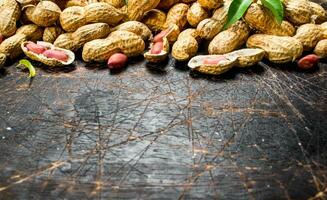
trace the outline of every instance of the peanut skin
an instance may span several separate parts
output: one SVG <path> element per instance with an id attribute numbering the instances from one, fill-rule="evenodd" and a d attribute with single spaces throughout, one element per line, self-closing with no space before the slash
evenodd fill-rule
<path id="1" fill-rule="evenodd" d="M 111 69 L 119 69 L 123 68 L 126 64 L 128 60 L 128 57 L 124 54 L 120 53 L 116 53 L 112 55 L 109 59 L 107 65 L 108 63 L 108 68 Z"/>
<path id="2" fill-rule="evenodd" d="M 32 52 L 38 54 L 42 54 L 45 50 L 46 52 L 46 48 L 44 46 L 38 45 L 33 42 L 28 42 L 28 44 L 26 46 L 27 49 Z"/>
<path id="3" fill-rule="evenodd" d="M 55 50 L 47 50 L 43 52 L 43 55 L 47 57 L 48 58 L 52 58 L 65 62 L 67 62 L 68 58 L 68 55 L 61 51 Z"/>
<path id="4" fill-rule="evenodd" d="M 0 34 L 0 45 L 4 39 L 5 38 L 1 35 L 3 34 Z"/>
<path id="5" fill-rule="evenodd" d="M 227 59 L 223 56 L 215 58 L 213 58 L 209 59 L 211 58 L 208 58 L 204 59 L 203 64 L 209 64 L 207 65 L 217 64 L 223 60 Z"/>
<path id="6" fill-rule="evenodd" d="M 311 55 L 308 55 L 302 58 L 298 61 L 298 64 L 297 62 L 299 68 L 305 70 L 311 69 L 312 67 L 316 66 L 319 61 L 319 56 L 318 56 L 314 54 L 309 54 Z"/>
<path id="7" fill-rule="evenodd" d="M 150 51 L 152 55 L 153 54 L 159 54 L 163 49 L 163 42 L 161 41 L 154 43 Z"/>

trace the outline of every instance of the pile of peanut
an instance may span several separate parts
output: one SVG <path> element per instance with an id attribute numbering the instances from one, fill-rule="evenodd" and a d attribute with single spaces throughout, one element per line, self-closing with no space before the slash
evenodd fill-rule
<path id="1" fill-rule="evenodd" d="M 47 59 L 55 59 L 59 65 L 72 64 L 64 61 L 72 59 L 74 52 L 81 52 L 84 62 L 107 62 L 110 69 L 117 69 L 125 66 L 129 57 L 143 55 L 148 62 L 155 63 L 164 61 L 170 53 L 177 61 L 189 62 L 190 68 L 209 74 L 222 74 L 234 66 L 244 67 L 256 64 L 264 58 L 275 63 L 298 62 L 301 68 L 310 68 L 316 63 L 318 59 L 327 57 L 327 14 L 325 9 L 318 4 L 307 0 L 283 0 L 285 19 L 281 24 L 277 22 L 269 10 L 263 6 L 259 0 L 251 4 L 242 19 L 228 28 L 224 29 L 228 16 L 228 10 L 232 0 L 127 0 L 93 0 L 0 0 L 0 67 L 7 65 L 25 53 L 29 58 L 45 63 L 49 63 Z M 207 44 L 208 55 L 197 56 L 200 43 Z M 42 43 L 36 41 L 43 41 L 51 44 L 44 54 Z M 302 54 L 312 53 L 301 59 Z"/>

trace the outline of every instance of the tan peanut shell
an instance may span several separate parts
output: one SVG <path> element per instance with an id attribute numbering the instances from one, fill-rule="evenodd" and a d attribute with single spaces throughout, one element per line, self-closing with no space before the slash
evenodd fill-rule
<path id="1" fill-rule="evenodd" d="M 56 4 L 50 1 L 40 1 L 42 2 L 38 3 L 36 7 L 28 7 L 26 13 L 27 11 L 27 15 L 28 19 L 34 23 L 39 26 L 46 27 L 54 25 L 57 20 L 58 20 L 60 16 L 61 10 Z"/>
<path id="2" fill-rule="evenodd" d="M 88 3 L 88 1 L 86 0 L 68 0 L 65 5 L 65 9 L 66 8 L 74 6 L 78 6 L 83 7 L 87 5 Z"/>
<path id="3" fill-rule="evenodd" d="M 327 57 L 327 39 L 325 39 L 320 41 L 319 41 L 316 46 L 314 50 L 314 53 L 320 57 L 325 58 Z"/>
<path id="4" fill-rule="evenodd" d="M 246 23 L 242 21 L 238 21 L 228 29 L 219 33 L 214 38 L 210 43 L 208 49 L 209 54 L 223 54 L 231 52 L 239 48 L 246 43 L 246 41 L 250 34 L 250 29 Z"/>
<path id="5" fill-rule="evenodd" d="M 143 17 L 146 12 L 152 9 L 156 8 L 160 1 L 161 0 L 128 0 L 126 9 L 127 11 L 127 19 L 130 21 L 140 21 Z"/>
<path id="6" fill-rule="evenodd" d="M 228 12 L 229 4 L 224 4 L 224 6 L 218 9 L 214 12 L 212 17 L 208 19 L 205 19 L 200 22 L 197 27 L 197 30 L 201 38 L 208 40 L 210 40 L 212 39 L 223 29 L 224 25 L 227 21 L 227 16 Z"/>
<path id="7" fill-rule="evenodd" d="M 67 8 L 61 13 L 60 18 L 60 23 L 63 29 L 68 32 L 73 32 L 78 29 L 78 28 L 87 24 L 87 22 L 85 16 L 84 7 L 74 6 L 72 7 Z"/>
<path id="8" fill-rule="evenodd" d="M 285 21 L 280 25 L 270 13 L 270 11 L 266 8 L 256 3 L 252 3 L 248 9 L 244 17 L 245 20 L 248 25 L 253 28 L 259 32 L 266 34 L 282 36 L 293 36 L 295 30 L 293 26 L 287 22 Z"/>
<path id="9" fill-rule="evenodd" d="M 166 14 L 162 11 L 157 9 L 153 9 L 145 13 L 144 17 L 143 17 L 142 21 L 145 25 L 149 27 L 149 29 L 155 32 L 157 32 L 164 29 L 164 25 L 166 20 Z"/>
<path id="10" fill-rule="evenodd" d="M 57 37 L 63 33 L 63 29 L 62 31 L 61 27 L 53 26 L 55 27 L 46 27 L 43 34 L 42 39 L 43 37 L 43 41 L 50 43 L 54 43 L 54 42 L 57 38 Z"/>
<path id="11" fill-rule="evenodd" d="M 110 4 L 116 8 L 120 8 L 124 6 L 125 4 L 124 0 L 100 0 L 97 2 L 104 2 Z"/>
<path id="12" fill-rule="evenodd" d="M 127 31 L 137 34 L 139 36 L 145 41 L 151 40 L 153 36 L 151 30 L 144 24 L 140 22 L 136 21 L 129 21 L 124 23 L 123 23 L 113 28 L 112 31 L 120 30 Z"/>
<path id="13" fill-rule="evenodd" d="M 260 48 L 264 50 L 266 52 L 265 57 L 271 61 L 271 62 L 278 63 L 285 63 L 293 61 L 302 55 L 303 49 L 302 43 L 298 40 L 292 37 L 286 36 L 279 36 L 260 34 L 257 34 L 250 36 L 246 43 L 247 47 L 252 48 Z"/>
<path id="14" fill-rule="evenodd" d="M 311 7 L 308 0 L 284 0 L 283 3 L 284 3 L 285 11 L 285 16 L 287 19 L 289 21 L 294 24 L 299 25 L 303 24 L 308 23 L 311 21 Z"/>
<path id="15" fill-rule="evenodd" d="M 4 40 L 0 45 L 0 53 L 4 54 L 7 58 L 14 59 L 21 55 L 22 51 L 20 47 L 21 43 L 24 43 L 22 42 L 26 41 L 26 36 L 23 34 L 16 34 Z"/>
<path id="16" fill-rule="evenodd" d="M 322 30 L 322 39 L 327 39 L 327 22 L 323 23 L 320 25 L 320 26 Z"/>
<path id="17" fill-rule="evenodd" d="M 4 66 L 6 62 L 7 56 L 5 54 L 1 53 L 0 54 L 0 68 Z"/>
<path id="18" fill-rule="evenodd" d="M 178 35 L 178 39 L 180 39 L 184 37 L 191 37 L 195 38 L 199 43 L 201 40 L 201 39 L 197 30 L 193 28 L 190 28 L 186 29 L 183 31 Z"/>
<path id="19" fill-rule="evenodd" d="M 237 50 L 229 53 L 226 55 L 236 56 L 238 61 L 236 66 L 241 67 L 247 67 L 252 66 L 257 64 L 264 58 L 265 52 L 263 49 L 253 48 L 245 48 L 243 49 Z"/>
<path id="20" fill-rule="evenodd" d="M 37 41 L 42 39 L 43 33 L 43 28 L 40 27 L 34 24 L 27 24 L 29 25 L 24 25 L 17 29 L 16 34 L 22 34 L 26 35 L 26 39 L 32 41 L 36 42 Z"/>
<path id="21" fill-rule="evenodd" d="M 179 27 L 180 30 L 184 30 L 183 29 L 187 23 L 187 12 L 189 8 L 190 7 L 186 4 L 182 3 L 177 3 L 179 4 L 176 4 L 168 11 L 166 21 L 164 26 L 166 27 L 164 28 L 168 28 L 170 25 L 175 24 Z"/>
<path id="22" fill-rule="evenodd" d="M 179 2 L 179 0 L 161 0 L 157 7 L 159 9 L 167 10 L 173 6 L 175 4 Z"/>
<path id="23" fill-rule="evenodd" d="M 194 27 L 195 27 L 203 20 L 207 18 L 208 18 L 209 14 L 207 10 L 202 7 L 198 2 L 196 2 L 192 4 L 192 5 L 189 9 L 187 13 L 187 20 L 190 25 Z"/>
<path id="24" fill-rule="evenodd" d="M 39 0 L 16 0 L 22 7 L 30 5 L 35 5 L 41 1 Z"/>
<path id="25" fill-rule="evenodd" d="M 42 42 L 42 46 L 46 46 L 48 50 L 49 49 L 56 50 L 64 52 L 68 57 L 68 59 L 66 62 L 58 60 L 53 58 L 49 58 L 45 56 L 42 54 L 37 54 L 33 52 L 30 51 L 25 47 L 28 42 L 24 42 L 21 44 L 21 48 L 26 56 L 33 60 L 40 62 L 44 64 L 52 67 L 56 67 L 60 66 L 69 65 L 73 63 L 75 59 L 75 54 L 71 51 L 64 49 L 56 47 L 55 46 L 51 44 L 46 42 Z"/>
<path id="26" fill-rule="evenodd" d="M 151 44 L 149 48 L 150 50 L 147 52 L 144 55 L 145 60 L 151 63 L 158 63 L 164 61 L 168 56 L 170 49 L 169 41 L 168 41 L 166 37 L 164 37 L 163 40 L 163 48 L 159 54 L 152 54 L 151 51 L 150 51 L 152 47 L 153 43 Z"/>
<path id="27" fill-rule="evenodd" d="M 73 51 L 79 50 L 77 49 L 81 47 L 75 42 L 75 41 L 72 36 L 72 33 L 66 33 L 59 35 L 55 41 L 54 42 L 54 46 L 65 49 Z"/>
<path id="28" fill-rule="evenodd" d="M 89 23 L 94 23 L 101 22 L 106 23 L 110 25 L 114 25 L 119 23 L 124 17 L 123 13 L 118 9 L 111 5 L 107 3 L 99 2 L 101 3 L 92 3 L 84 7 L 85 13 L 85 18 L 88 24 Z"/>
<path id="29" fill-rule="evenodd" d="M 112 54 L 121 52 L 128 56 L 136 56 L 142 54 L 145 48 L 145 44 L 141 37 L 131 32 L 125 31 L 114 31 L 105 39 L 100 39 L 94 40 L 85 44 L 83 48 L 82 56 L 84 61 L 89 62 L 94 61 L 103 62 L 108 60 Z"/>
<path id="30" fill-rule="evenodd" d="M 16 25 L 16 21 L 19 19 L 20 15 L 20 8 L 18 4 L 15 0 L 0 0 L 2 1 L 0 7 L 0 34 L 4 36 L 5 37 L 9 37 L 15 34 L 16 29 L 17 29 Z"/>
<path id="31" fill-rule="evenodd" d="M 223 55 L 226 60 L 221 61 L 217 64 L 205 64 L 203 63 L 205 59 L 214 59 L 218 57 L 223 56 L 221 55 L 203 55 L 199 56 L 196 56 L 191 59 L 188 64 L 189 67 L 193 70 L 206 74 L 215 75 L 219 75 L 224 73 L 228 71 L 236 65 L 238 61 L 237 60 L 238 57 L 237 56 L 229 55 Z"/>
<path id="32" fill-rule="evenodd" d="M 299 40 L 302 43 L 304 51 L 308 51 L 313 49 L 316 45 L 322 38 L 322 31 L 321 26 L 314 24 L 303 24 L 305 25 L 301 25 L 298 29 L 297 28 L 296 35 L 293 37 Z"/>
<path id="33" fill-rule="evenodd" d="M 172 57 L 179 61 L 184 61 L 188 60 L 194 56 L 195 56 L 198 50 L 198 43 L 196 39 L 193 37 L 190 36 L 186 37 L 182 37 L 177 40 L 174 44 L 172 48 Z"/>
<path id="34" fill-rule="evenodd" d="M 224 2 L 223 0 L 198 0 L 199 4 L 203 7 L 207 9 L 215 9 L 221 6 Z"/>
<path id="35" fill-rule="evenodd" d="M 320 24 L 327 21 L 327 13 L 325 9 L 320 5 L 314 2 L 309 1 L 309 4 L 311 8 L 312 13 L 311 20 L 313 23 Z"/>
<path id="36" fill-rule="evenodd" d="M 73 33 L 72 32 L 72 37 L 73 39 L 75 44 L 77 44 L 78 48 L 82 47 L 84 44 L 88 42 L 93 40 L 98 39 L 104 38 L 108 36 L 110 32 L 110 28 L 108 24 L 104 23 L 93 23 L 95 24 L 90 24 L 83 26 L 79 28 Z"/>

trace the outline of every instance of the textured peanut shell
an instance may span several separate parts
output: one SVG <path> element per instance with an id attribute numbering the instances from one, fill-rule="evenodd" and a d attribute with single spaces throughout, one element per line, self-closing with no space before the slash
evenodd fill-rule
<path id="1" fill-rule="evenodd" d="M 127 7 L 126 6 L 127 12 L 127 19 L 130 21 L 140 21 L 143 17 L 145 13 L 146 12 L 152 9 L 156 8 L 160 1 L 161 0 L 128 0 Z"/>
<path id="2" fill-rule="evenodd" d="M 219 64 L 203 64 L 204 59 L 209 58 L 209 59 L 213 59 L 217 57 L 222 55 L 205 55 L 203 56 L 198 56 L 194 57 L 189 61 L 188 66 L 193 70 L 206 74 L 215 75 L 219 75 L 224 73 L 228 71 L 236 65 L 238 61 L 236 56 L 232 56 L 224 55 L 224 56 L 226 60 L 223 61 L 218 63 Z"/>
<path id="3" fill-rule="evenodd" d="M 26 36 L 23 34 L 16 34 L 4 40 L 0 45 L 0 53 L 4 54 L 8 57 L 6 58 L 14 59 L 21 55 L 22 51 L 20 47 L 21 43 L 24 43 L 22 42 L 26 41 Z"/>
<path id="4" fill-rule="evenodd" d="M 104 23 L 93 23 L 95 24 L 90 24 L 83 26 L 79 28 L 73 33 L 72 32 L 72 37 L 73 39 L 75 44 L 77 44 L 78 48 L 82 47 L 84 44 L 88 42 L 93 40 L 98 39 L 104 38 L 108 36 L 110 32 L 110 28 L 108 24 Z"/>
<path id="5" fill-rule="evenodd" d="M 264 50 L 266 52 L 265 57 L 271 61 L 271 62 L 278 63 L 285 63 L 293 61 L 302 55 L 303 49 L 302 43 L 298 40 L 292 37 L 286 36 L 279 36 L 260 34 L 256 34 L 251 36 L 250 36 L 246 44 L 248 48 L 260 48 Z"/>
<path id="6" fill-rule="evenodd" d="M 66 3 L 65 8 L 76 6 L 84 7 L 85 6 L 89 3 L 88 2 L 87 0 L 68 0 Z"/>
<path id="7" fill-rule="evenodd" d="M 190 36 L 186 37 L 182 37 L 177 40 L 174 44 L 172 48 L 172 55 L 176 60 L 180 61 L 184 61 L 188 60 L 194 56 L 195 56 L 198 50 L 198 43 L 196 39 Z"/>
<path id="8" fill-rule="evenodd" d="M 224 6 L 216 10 L 213 15 L 212 18 L 202 20 L 198 25 L 197 28 L 197 30 L 201 38 L 208 40 L 210 40 L 212 39 L 223 29 L 224 25 L 227 21 L 227 17 L 229 5 L 224 5 Z"/>
<path id="9" fill-rule="evenodd" d="M 245 20 L 248 25 L 253 28 L 259 32 L 266 34 L 276 35 L 283 36 L 293 36 L 294 34 L 294 27 L 289 23 L 285 21 L 280 25 L 270 13 L 267 8 L 263 7 L 263 6 L 256 3 L 252 3 L 248 9 L 244 17 Z"/>
<path id="10" fill-rule="evenodd" d="M 33 11 L 31 16 L 28 16 L 30 21 L 31 21 L 37 25 L 39 26 L 46 27 L 53 25 L 59 19 L 61 11 L 59 7 L 54 3 L 50 1 L 41 1 L 41 2 L 37 4 L 37 6 L 31 11 Z"/>
<path id="11" fill-rule="evenodd" d="M 39 0 L 15 0 L 23 7 L 29 5 L 35 5 L 41 1 Z"/>
<path id="12" fill-rule="evenodd" d="M 68 55 L 68 59 L 66 62 L 58 60 L 53 58 L 49 58 L 41 54 L 37 54 L 30 51 L 25 47 L 28 42 L 24 42 L 21 44 L 21 48 L 26 56 L 33 60 L 37 61 L 49 66 L 54 67 L 63 66 L 72 64 L 75 59 L 75 54 L 71 51 L 64 49 L 56 47 L 49 43 L 43 42 L 43 45 L 47 46 L 50 49 L 61 51 Z"/>
<path id="13" fill-rule="evenodd" d="M 190 25 L 194 27 L 195 27 L 203 20 L 207 18 L 208 18 L 209 14 L 207 10 L 202 7 L 198 2 L 196 2 L 192 4 L 192 5 L 189 9 L 187 13 L 187 20 Z"/>
<path id="14" fill-rule="evenodd" d="M 164 25 L 166 20 L 166 15 L 164 12 L 157 9 L 153 9 L 145 13 L 144 17 L 143 17 L 142 21 L 145 25 L 149 27 L 149 29 L 155 32 L 157 32 L 164 29 Z"/>
<path id="15" fill-rule="evenodd" d="M 257 64 L 264 58 L 265 52 L 263 49 L 253 48 L 246 48 L 238 50 L 229 53 L 225 55 L 236 56 L 238 61 L 237 64 L 238 67 L 247 67 L 252 66 Z"/>
<path id="16" fill-rule="evenodd" d="M 92 3 L 84 7 L 85 13 L 85 18 L 88 24 L 89 23 L 94 23 L 101 22 L 106 23 L 110 25 L 114 25 L 119 23 L 124 17 L 124 14 L 118 9 L 111 5 L 107 3 L 99 2 L 101 3 Z"/>
<path id="17" fill-rule="evenodd" d="M 179 2 L 179 0 L 161 0 L 157 7 L 159 9 L 167 10 L 173 6 L 175 4 Z"/>
<path id="18" fill-rule="evenodd" d="M 131 32 L 125 31 L 115 31 L 110 34 L 106 39 L 100 39 L 94 40 L 85 44 L 83 48 L 82 56 L 84 61 L 88 62 L 95 61 L 99 62 L 103 62 L 108 60 L 112 54 L 121 52 L 128 56 L 136 56 L 142 54 L 145 48 L 145 44 L 141 37 Z"/>
<path id="19" fill-rule="evenodd" d="M 203 7 L 207 9 L 215 9 L 221 6 L 224 2 L 223 0 L 198 0 L 199 4 Z"/>
<path id="20" fill-rule="evenodd" d="M 79 46 L 75 41 L 72 36 L 72 33 L 65 33 L 60 35 L 59 35 L 55 41 L 54 42 L 54 46 L 65 49 L 69 50 L 74 51 L 78 50 Z"/>
<path id="21" fill-rule="evenodd" d="M 120 8 L 124 6 L 125 4 L 124 0 L 98 0 L 98 2 L 104 2 L 110 4 L 116 8 Z"/>
<path id="22" fill-rule="evenodd" d="M 183 29 L 187 23 L 187 12 L 189 8 L 190 7 L 186 4 L 182 3 L 177 3 L 179 4 L 176 4 L 168 11 L 166 21 L 164 26 L 165 26 L 167 29 L 170 25 L 175 24 L 179 27 L 180 30 L 184 30 Z"/>
<path id="23" fill-rule="evenodd" d="M 309 4 L 311 8 L 312 13 L 311 20 L 313 23 L 320 24 L 327 21 L 327 13 L 325 9 L 320 5 L 314 2 L 309 2 Z"/>
<path id="24" fill-rule="evenodd" d="M 283 2 L 285 9 L 285 16 L 288 20 L 289 21 L 294 24 L 299 25 L 307 23 L 309 23 L 311 19 L 311 7 L 308 0 L 284 0 Z"/>
<path id="25" fill-rule="evenodd" d="M 9 37 L 15 34 L 16 29 L 17 29 L 16 25 L 16 21 L 19 19 L 20 15 L 20 8 L 17 2 L 13 0 L 2 0 L 0 8 L 0 33 L 5 37 Z"/>
<path id="26" fill-rule="evenodd" d="M 327 22 L 323 23 L 320 25 L 320 26 L 322 30 L 322 39 L 327 39 Z"/>
<path id="27" fill-rule="evenodd" d="M 43 38 L 43 41 L 50 43 L 54 43 L 54 42 L 57 38 L 57 37 L 63 33 L 63 30 L 59 27 L 55 26 L 53 27 L 49 27 L 45 28 L 42 38 Z"/>
<path id="28" fill-rule="evenodd" d="M 320 41 L 319 41 L 316 46 L 314 50 L 314 53 L 320 57 L 325 58 L 327 57 L 327 39 L 325 39 Z"/>
<path id="29" fill-rule="evenodd" d="M 293 37 L 299 40 L 302 43 L 304 51 L 309 51 L 313 49 L 319 41 L 320 40 L 322 39 L 322 35 L 323 31 L 321 28 L 321 26 L 313 24 L 303 24 L 305 25 L 301 25 L 298 29 L 297 28 L 296 35 Z"/>
<path id="30" fill-rule="evenodd" d="M 189 28 L 187 29 L 186 29 L 179 34 L 178 39 L 180 39 L 184 37 L 191 37 L 195 38 L 199 43 L 201 39 L 197 30 L 193 28 Z"/>
<path id="31" fill-rule="evenodd" d="M 210 43 L 208 49 L 209 54 L 223 54 L 231 52 L 239 48 L 246 43 L 247 38 L 248 38 L 250 33 L 250 29 L 246 23 L 242 21 L 238 21 L 232 26 L 228 29 L 217 34 L 214 38 Z"/>
<path id="32" fill-rule="evenodd" d="M 0 54 L 0 68 L 4 66 L 6 62 L 7 56 L 5 54 L 1 53 Z"/>
<path id="33" fill-rule="evenodd" d="M 177 40 L 180 33 L 180 29 L 179 28 L 176 24 L 173 24 L 169 26 L 170 31 L 169 32 L 166 37 L 170 44 L 172 44 Z"/>
<path id="34" fill-rule="evenodd" d="M 84 7 L 74 6 L 72 7 L 67 8 L 61 13 L 60 18 L 60 23 L 63 29 L 68 32 L 73 32 L 78 29 L 78 28 L 87 24 L 87 22 L 85 16 Z"/>
<path id="35" fill-rule="evenodd" d="M 162 51 L 158 54 L 151 54 L 151 52 L 150 51 L 152 47 L 153 43 L 152 43 L 149 48 L 150 50 L 143 55 L 148 62 L 153 63 L 159 63 L 165 60 L 168 56 L 170 49 L 169 41 L 168 41 L 166 37 L 164 37 L 163 40 L 163 47 Z"/>
<path id="36" fill-rule="evenodd" d="M 127 31 L 137 34 L 139 36 L 145 41 L 151 40 L 153 36 L 151 30 L 144 24 L 140 22 L 136 21 L 129 21 L 124 23 L 123 23 L 113 28 L 112 31 L 120 30 Z"/>
<path id="37" fill-rule="evenodd" d="M 24 25 L 17 29 L 16 34 L 22 34 L 26 35 L 26 39 L 34 42 L 42 39 L 43 33 L 43 29 L 40 27 L 34 24 L 30 24 L 28 25 Z"/>

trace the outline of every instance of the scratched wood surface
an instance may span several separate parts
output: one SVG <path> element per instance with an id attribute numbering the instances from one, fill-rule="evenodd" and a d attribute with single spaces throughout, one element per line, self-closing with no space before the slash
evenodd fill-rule
<path id="1" fill-rule="evenodd" d="M 310 72 L 295 71 L 294 66 L 275 67 L 263 65 L 245 69 L 236 69 L 220 77 L 203 76 L 189 72 L 183 65 L 170 60 L 167 66 L 156 67 L 147 65 L 140 59 L 135 59 L 125 71 L 111 75 L 105 67 L 92 65 L 87 66 L 77 61 L 73 67 L 56 71 L 44 68 L 38 68 L 38 74 L 30 86 L 26 73 L 11 66 L 0 79 L 0 199 L 305 199 L 326 196 L 327 188 L 327 122 L 326 118 L 327 82 L 326 64 L 321 63 L 318 68 Z"/>

